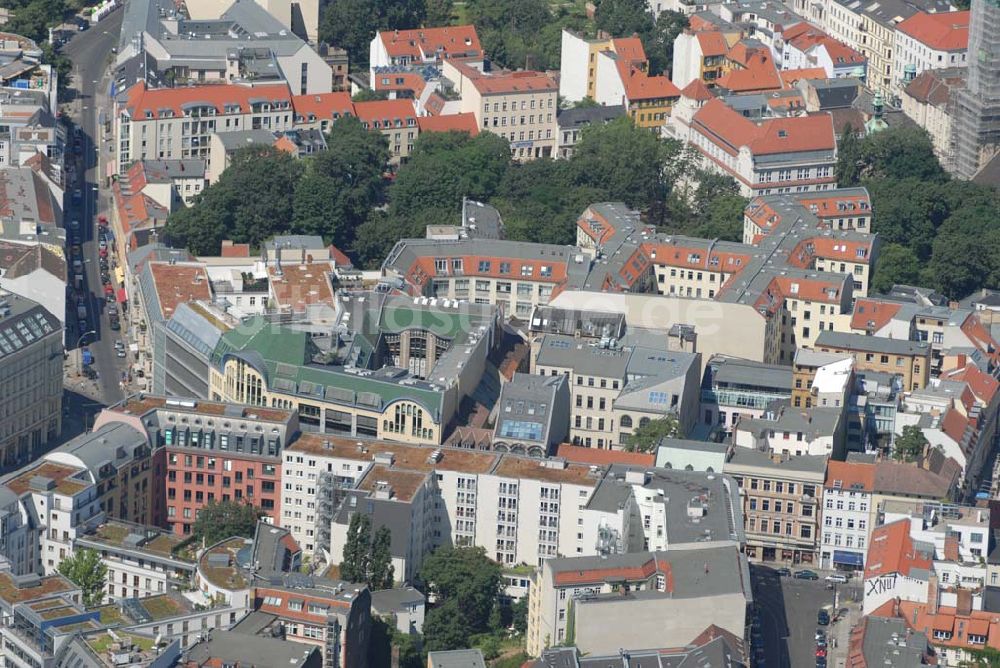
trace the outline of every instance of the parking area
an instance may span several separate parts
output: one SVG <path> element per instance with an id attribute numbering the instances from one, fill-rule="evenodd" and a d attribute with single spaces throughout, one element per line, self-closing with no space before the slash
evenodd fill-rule
<path id="1" fill-rule="evenodd" d="M 817 621 L 818 610 L 825 609 L 832 614 L 841 607 L 857 608 L 853 600 L 861 594 L 856 580 L 829 588 L 824 578 L 827 573 L 818 571 L 818 580 L 798 579 L 781 575 L 773 568 L 752 564 L 751 568 L 758 622 L 752 633 L 755 649 L 755 665 L 782 668 L 808 668 L 816 665 L 816 644 L 815 635 L 817 628 L 823 628 L 830 637 L 830 667 L 837 666 L 836 658 L 845 648 L 849 621 L 833 621 L 829 626 L 819 627 Z"/>

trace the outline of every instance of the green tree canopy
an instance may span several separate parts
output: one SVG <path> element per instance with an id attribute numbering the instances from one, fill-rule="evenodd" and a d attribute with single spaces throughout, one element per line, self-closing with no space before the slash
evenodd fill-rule
<path id="1" fill-rule="evenodd" d="M 647 4 L 645 0 L 600 0 L 596 7 L 595 22 L 597 28 L 606 32 L 613 37 L 622 37 L 634 35 L 645 36 L 651 34 L 655 28 L 652 14 L 647 9 Z"/>
<path id="2" fill-rule="evenodd" d="M 914 285 L 920 283 L 920 261 L 914 252 L 906 246 L 899 244 L 886 244 L 879 252 L 875 272 L 871 280 L 870 291 L 876 293 L 887 293 L 895 284 Z"/>
<path id="3" fill-rule="evenodd" d="M 653 452 L 659 444 L 660 440 L 664 438 L 679 438 L 683 436 L 678 419 L 675 415 L 669 414 L 663 418 L 650 421 L 640 425 L 632 434 L 628 436 L 624 445 L 624 450 L 632 452 Z"/>
<path id="4" fill-rule="evenodd" d="M 427 586 L 427 593 L 435 597 L 438 604 L 427 613 L 424 630 L 427 649 L 431 651 L 464 647 L 469 635 L 493 630 L 490 625 L 501 589 L 501 567 L 489 558 L 482 547 L 441 547 L 426 559 L 421 569 L 421 579 Z"/>
<path id="5" fill-rule="evenodd" d="M 305 172 L 297 184 L 293 199 L 292 227 L 298 233 L 318 235 L 345 250 L 352 246 L 356 230 L 367 218 L 373 207 L 384 199 L 385 183 L 383 172 L 389 157 L 387 139 L 380 133 L 368 131 L 354 116 L 344 116 L 333 123 L 327 139 L 328 148 L 306 161 Z"/>
<path id="6" fill-rule="evenodd" d="M 903 427 L 902 434 L 896 437 L 894 443 L 893 456 L 898 460 L 908 462 L 913 461 L 922 455 L 929 442 L 919 427 L 915 425 L 908 425 Z"/>
<path id="7" fill-rule="evenodd" d="M 90 608 L 100 604 L 105 592 L 107 569 L 98 553 L 93 549 L 78 548 L 71 554 L 63 559 L 58 566 L 58 572 L 82 589 L 83 606 Z"/>
<path id="8" fill-rule="evenodd" d="M 400 30 L 420 27 L 427 14 L 427 7 L 424 0 L 336 0 L 325 4 L 319 27 L 320 38 L 327 43 L 336 45 L 348 51 L 351 65 L 355 68 L 367 67 L 369 60 L 369 46 L 377 31 L 396 29 Z"/>
<path id="9" fill-rule="evenodd" d="M 177 211 L 168 218 L 166 233 L 168 240 L 176 246 L 187 248 L 197 255 L 219 254 L 222 240 L 229 239 L 239 243 L 248 243 L 255 248 L 275 234 L 289 232 L 295 187 L 304 168 L 304 163 L 287 153 L 268 146 L 253 146 L 238 150 L 233 155 L 230 164 L 216 183 L 205 189 L 198 197 L 194 205 Z"/>
<path id="10" fill-rule="evenodd" d="M 233 500 L 213 501 L 208 502 L 199 512 L 192 529 L 193 535 L 204 541 L 207 546 L 232 537 L 240 537 L 249 538 L 253 537 L 257 522 L 264 514 L 261 510 L 247 503 L 241 503 Z"/>
<path id="11" fill-rule="evenodd" d="M 343 560 L 340 566 L 340 574 L 343 579 L 353 582 L 366 582 L 372 590 L 382 590 L 392 588 L 394 581 L 394 570 L 391 553 L 391 533 L 387 526 L 380 526 L 373 534 L 370 516 L 357 512 L 352 515 L 343 551 Z"/>

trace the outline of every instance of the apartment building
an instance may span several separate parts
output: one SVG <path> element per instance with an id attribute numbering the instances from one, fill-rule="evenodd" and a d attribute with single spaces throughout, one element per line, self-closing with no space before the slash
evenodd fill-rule
<path id="1" fill-rule="evenodd" d="M 150 522 L 154 473 L 163 474 L 156 471 L 143 433 L 128 425 L 96 425 L 94 431 L 79 436 L 47 454 L 3 483 L 10 497 L 21 499 L 20 522 L 14 521 L 3 529 L 9 547 L 25 550 L 12 552 L 10 560 L 17 572 L 55 573 L 63 558 L 72 553 L 74 539 L 91 526 L 108 518 L 145 523 Z M 23 543 L 19 540 L 22 523 L 30 527 Z"/>
<path id="2" fill-rule="evenodd" d="M 174 591 L 181 591 L 193 585 L 196 568 L 195 553 L 198 546 L 193 543 L 193 538 L 182 538 L 170 532 L 148 526 L 113 520 L 89 528 L 77 536 L 73 543 L 73 550 L 90 549 L 100 554 L 102 564 L 107 568 L 105 602 L 109 603 L 130 598 L 144 598 Z"/>
<path id="3" fill-rule="evenodd" d="M 637 463 L 612 463 L 587 502 L 581 527 L 583 548 L 576 554 L 597 554 L 607 556 L 651 550 L 687 549 L 694 547 L 744 546 L 746 542 L 738 489 L 733 479 L 707 467 L 699 470 L 682 469 L 678 461 L 674 468 L 655 468 Z"/>
<path id="4" fill-rule="evenodd" d="M 339 563 L 351 511 L 372 513 L 375 526 L 388 525 L 393 529 L 392 556 L 400 580 L 417 571 L 425 552 L 440 545 L 479 545 L 503 565 L 534 564 L 559 554 L 590 552 L 580 533 L 582 509 L 600 478 L 600 469 L 556 459 L 542 460 L 515 455 L 305 434 L 285 451 L 282 476 L 284 488 L 282 523 L 309 553 L 329 554 L 331 563 Z"/>
<path id="5" fill-rule="evenodd" d="M 492 450 L 499 452 L 509 452 L 541 457 L 554 453 L 560 444 L 566 442 L 571 420 L 571 410 L 570 381 L 566 375 L 544 376 L 516 372 L 510 380 L 502 386 L 497 404 L 498 413 L 494 428 Z"/>
<path id="6" fill-rule="evenodd" d="M 742 194 L 749 197 L 774 193 L 792 193 L 831 189 L 835 187 L 834 168 L 836 161 L 836 143 L 832 119 L 828 113 L 789 117 L 777 117 L 754 121 L 740 114 L 718 98 L 703 102 L 682 93 L 665 129 L 667 135 L 683 141 L 698 151 L 706 168 L 731 176 L 737 180 Z"/>
<path id="7" fill-rule="evenodd" d="M 298 653 L 302 653 L 302 647 L 312 647 L 323 660 L 321 665 L 336 668 L 349 668 L 366 665 L 371 625 L 371 594 L 366 585 L 322 578 L 303 578 L 288 572 L 266 583 L 258 583 L 253 592 L 253 610 L 267 622 L 262 625 L 246 618 L 232 630 L 250 639 L 273 638 L 283 630 L 285 640 L 298 648 Z"/>
<path id="8" fill-rule="evenodd" d="M 369 48 L 369 63 L 371 80 L 374 81 L 377 75 L 383 72 L 391 72 L 400 67 L 430 65 L 439 67 L 448 59 L 456 59 L 481 66 L 486 57 L 474 25 L 462 25 L 406 30 L 393 30 L 379 31 L 371 41 Z"/>
<path id="9" fill-rule="evenodd" d="M 765 364 L 743 359 L 715 355 L 707 364 L 703 378 L 700 399 L 703 425 L 731 434 L 737 423 L 744 418 L 754 419 L 762 417 L 769 406 L 778 401 L 786 401 L 791 398 L 792 378 L 791 370 L 787 365 Z"/>
<path id="10" fill-rule="evenodd" d="M 760 561 L 793 564 L 815 564 L 819 558 L 821 501 L 828 457 L 824 455 L 772 456 L 747 448 L 737 447 L 731 449 L 723 471 L 739 485 L 746 536 L 746 553 L 750 558 Z"/>
<path id="11" fill-rule="evenodd" d="M 833 37 L 862 53 L 868 60 L 867 85 L 889 99 L 898 94 L 894 89 L 898 75 L 893 68 L 897 51 L 897 26 L 919 12 L 935 14 L 948 12 L 955 9 L 945 0 L 892 0 L 871 5 L 863 5 L 843 0 L 829 0 L 823 13 L 824 27 Z"/>
<path id="12" fill-rule="evenodd" d="M 863 570 L 872 532 L 878 521 L 878 510 L 873 500 L 876 481 L 876 465 L 869 463 L 832 461 L 828 462 L 823 492 L 822 520 L 819 567 L 826 569 L 830 568 L 849 571 Z"/>
<path id="13" fill-rule="evenodd" d="M 412 101 L 407 99 L 397 99 L 395 100 L 377 100 L 353 103 L 354 113 L 366 129 L 378 131 L 386 137 L 390 156 L 390 162 L 396 164 L 408 157 L 420 132 L 417 115 Z"/>
<path id="14" fill-rule="evenodd" d="M 939 69 L 926 70 L 905 84 L 900 95 L 902 112 L 930 134 L 935 154 L 945 169 L 950 172 L 954 171 L 952 113 L 948 105 L 953 91 L 962 85 L 964 80 L 964 71 L 960 68 L 943 68 Z"/>
<path id="15" fill-rule="evenodd" d="M 698 379 L 701 368 L 700 354 L 695 353 L 665 352 L 648 347 L 619 345 L 606 340 L 595 345 L 581 342 L 570 336 L 547 335 L 542 338 L 534 363 L 534 373 L 543 376 L 565 375 L 569 382 L 571 401 L 569 438 L 574 444 L 600 448 L 617 448 L 622 446 L 633 431 L 651 421 L 670 414 L 675 416 L 683 433 L 689 432 L 698 420 Z"/>
<path id="16" fill-rule="evenodd" d="M 146 82 L 154 86 L 182 86 L 194 84 L 248 81 L 283 83 L 295 94 L 319 94 L 331 92 L 334 71 L 306 40 L 292 28 L 292 22 L 283 23 L 277 15 L 292 16 L 292 3 L 301 21 L 304 3 L 246 2 L 224 3 L 207 2 L 178 5 L 167 0 L 148 1 L 125 6 L 114 63 L 115 89 L 122 91 L 140 82 Z"/>
<path id="17" fill-rule="evenodd" d="M 0 417 L 0 468 L 8 471 L 39 458 L 58 437 L 61 430 L 63 383 L 63 328 L 59 318 L 35 301 L 0 289 Z"/>
<path id="18" fill-rule="evenodd" d="M 562 110 L 558 113 L 557 120 L 559 128 L 558 153 L 557 157 L 568 160 L 573 154 L 574 148 L 579 142 L 585 129 L 592 126 L 604 124 L 624 115 L 626 109 L 621 105 L 582 107 Z"/>
<path id="19" fill-rule="evenodd" d="M 527 652 L 536 657 L 548 648 L 573 640 L 581 652 L 591 655 L 607 655 L 623 648 L 644 647 L 654 638 L 656 643 L 672 647 L 688 646 L 711 624 L 739 639 L 745 636 L 750 593 L 749 566 L 737 547 L 731 545 L 723 547 L 693 547 L 686 549 L 641 552 L 603 557 L 572 557 L 547 560 L 536 574 L 529 599 Z M 668 626 L 663 624 L 664 619 L 672 620 Z"/>
<path id="20" fill-rule="evenodd" d="M 645 54 L 639 38 L 615 38 L 605 37 L 589 38 L 564 27 L 561 37 L 560 62 L 559 95 L 568 102 L 575 103 L 587 98 L 600 102 L 598 90 L 598 56 L 603 52 L 610 52 L 621 56 L 628 62 L 645 63 Z"/>
<path id="21" fill-rule="evenodd" d="M 127 90 L 117 103 L 114 118 L 114 173 L 121 174 L 136 160 L 209 158 L 211 136 L 217 132 L 236 130 L 291 130 L 295 122 L 289 87 L 283 83 L 257 85 L 234 83 L 173 88 L 149 88 L 145 81 L 140 81 Z"/>
<path id="22" fill-rule="evenodd" d="M 714 87 L 716 82 L 726 71 L 726 56 L 730 47 L 741 38 L 741 32 L 733 26 L 732 30 L 697 30 L 686 29 L 675 38 L 671 80 L 679 88 L 684 89 L 695 81 L 701 81 L 706 87 Z"/>
<path id="23" fill-rule="evenodd" d="M 820 333 L 814 344 L 818 351 L 832 353 L 848 353 L 854 356 L 855 368 L 861 371 L 873 371 L 901 375 L 905 389 L 918 390 L 926 386 L 930 375 L 931 349 L 927 342 L 889 339 L 881 337 L 846 333 L 841 331 L 826 330 Z"/>
<path id="24" fill-rule="evenodd" d="M 280 458 L 282 449 L 299 429 L 296 416 L 291 410 L 256 407 L 139 395 L 101 413 L 94 425 L 123 423 L 141 430 L 154 450 L 154 460 L 161 473 L 152 496 L 156 500 L 155 515 L 144 523 L 165 526 L 180 535 L 189 534 L 200 509 L 210 501 L 232 500 L 253 504 L 274 520 L 280 516 Z"/>
<path id="25" fill-rule="evenodd" d="M 903 88 L 918 75 L 928 70 L 965 66 L 967 62 L 970 12 L 966 10 L 936 13 L 919 11 L 896 25 L 893 71 L 898 89 Z"/>
<path id="26" fill-rule="evenodd" d="M 557 143 L 558 83 L 543 72 L 525 71 L 486 74 L 463 62 L 445 59 L 441 74 L 453 84 L 455 92 L 460 96 L 459 112 L 475 114 L 479 127 L 509 139 L 513 159 L 524 160 L 555 156 Z"/>
<path id="27" fill-rule="evenodd" d="M 65 326 L 66 312 L 66 288 L 69 264 L 63 246 L 46 243 L 24 243 L 19 240 L 7 240 L 0 238 L 0 271 L 5 292 L 22 297 L 34 302 L 54 317 L 63 328 L 63 340 L 70 336 L 72 342 L 76 340 L 75 330 L 70 334 Z M 14 208 L 21 203 L 13 203 Z"/>
<path id="28" fill-rule="evenodd" d="M 782 33 L 783 49 L 779 55 L 782 70 L 790 70 L 821 67 L 828 78 L 856 77 L 863 79 L 867 71 L 867 59 L 857 50 L 835 39 L 810 23 L 803 21 L 785 29 Z"/>

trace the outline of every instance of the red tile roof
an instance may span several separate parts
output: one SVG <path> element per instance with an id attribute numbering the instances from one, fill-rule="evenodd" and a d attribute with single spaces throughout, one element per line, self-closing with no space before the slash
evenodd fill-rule
<path id="1" fill-rule="evenodd" d="M 373 89 L 379 91 L 412 91 L 414 97 L 419 97 L 426 86 L 426 81 L 422 75 L 412 72 L 401 72 L 397 73 L 376 73 L 371 82 Z"/>
<path id="2" fill-rule="evenodd" d="M 483 50 L 474 25 L 463 25 L 432 28 L 422 28 L 409 30 L 381 31 L 379 36 L 388 54 L 394 58 L 406 56 L 413 58 L 428 58 L 439 53 L 445 57 L 483 57 Z"/>
<path id="3" fill-rule="evenodd" d="M 738 43 L 730 53 L 730 58 L 744 65 L 742 68 L 733 69 L 718 79 L 717 86 L 733 92 L 752 92 L 782 89 L 783 83 L 769 50 L 748 50 L 741 48 L 743 43 Z"/>
<path id="4" fill-rule="evenodd" d="M 702 57 L 715 56 L 722 56 L 726 54 L 729 49 L 728 44 L 723 34 L 718 31 L 703 31 L 696 33 L 697 41 L 701 47 Z"/>
<path id="5" fill-rule="evenodd" d="M 969 419 L 955 408 L 950 408 L 945 414 L 940 423 L 940 429 L 958 444 L 962 444 L 965 437 L 966 431 L 971 427 Z"/>
<path id="6" fill-rule="evenodd" d="M 832 150 L 836 143 L 832 119 L 829 114 L 820 113 L 801 117 L 793 117 L 769 119 L 760 124 L 759 131 L 750 146 L 754 154 L 773 154 L 825 150 Z"/>
<path id="7" fill-rule="evenodd" d="M 868 551 L 865 572 L 865 579 L 887 574 L 898 573 L 908 576 L 915 569 L 929 570 L 933 555 L 917 550 L 910 535 L 910 522 L 905 518 L 874 529 Z"/>
<path id="8" fill-rule="evenodd" d="M 330 120 L 345 115 L 355 115 L 354 105 L 349 94 L 345 92 L 333 92 L 329 93 L 293 96 L 292 103 L 296 116 L 306 121 L 315 120 Z"/>
<path id="9" fill-rule="evenodd" d="M 630 67 L 625 63 L 619 61 L 617 65 L 624 89 L 626 97 L 630 103 L 640 100 L 677 100 L 680 96 L 680 91 L 667 76 L 651 76 L 640 70 Z"/>
<path id="10" fill-rule="evenodd" d="M 800 80 L 821 79 L 826 79 L 827 75 L 826 70 L 821 67 L 815 67 L 813 68 L 806 68 L 783 70 L 780 73 L 780 77 L 785 87 L 790 87 Z"/>
<path id="11" fill-rule="evenodd" d="M 474 113 L 460 113 L 458 114 L 453 114 L 433 116 L 426 116 L 418 117 L 417 121 L 420 132 L 440 132 L 455 131 L 466 132 L 475 137 L 479 132 L 479 128 Z"/>
<path id="12" fill-rule="evenodd" d="M 852 462 L 845 462 L 829 460 L 827 468 L 825 487 L 840 489 L 847 491 L 858 491 L 873 492 L 875 483 L 875 464 Z"/>
<path id="13" fill-rule="evenodd" d="M 250 255 L 250 245 L 246 243 L 235 243 L 230 240 L 222 240 L 220 256 L 230 258 L 248 258 Z"/>
<path id="14" fill-rule="evenodd" d="M 665 591 L 672 592 L 674 585 L 671 566 L 666 562 L 658 562 L 655 557 L 651 557 L 648 561 L 640 566 L 630 567 L 611 566 L 584 570 L 572 570 L 555 573 L 553 579 L 555 586 L 566 586 L 578 584 L 599 583 L 607 582 L 611 578 L 629 581 L 645 580 L 657 573 L 665 574 L 666 584 Z"/>
<path id="15" fill-rule="evenodd" d="M 712 99 L 713 95 L 704 82 L 700 79 L 695 79 L 681 90 L 681 96 L 698 101 L 706 101 Z"/>
<path id="16" fill-rule="evenodd" d="M 952 648 L 973 649 L 982 650 L 984 646 L 995 649 L 1000 649 L 1000 614 L 981 610 L 973 610 L 967 613 L 960 613 L 955 606 L 939 606 L 934 612 L 927 603 L 899 600 L 890 600 L 872 612 L 872 616 L 887 617 L 897 617 L 903 620 L 910 629 L 925 633 L 934 645 Z M 937 630 L 951 632 L 950 637 L 936 637 L 933 632 Z M 983 642 L 970 643 L 970 636 L 978 636 Z M 954 632 L 957 625 L 965 632 Z"/>
<path id="17" fill-rule="evenodd" d="M 876 299 L 859 298 L 855 303 L 854 311 L 851 319 L 851 329 L 867 330 L 870 326 L 874 331 L 878 331 L 888 324 L 901 308 L 901 304 L 890 302 L 882 302 Z"/>
<path id="18" fill-rule="evenodd" d="M 619 58 L 627 61 L 636 63 L 640 62 L 645 63 L 647 59 L 641 39 L 637 37 L 630 37 L 626 38 L 618 38 L 611 40 L 612 49 Z"/>
<path id="19" fill-rule="evenodd" d="M 985 405 L 990 405 L 1000 388 L 1000 381 L 989 374 L 981 370 L 973 364 L 967 364 L 964 368 L 950 371 L 944 374 L 948 380 L 965 382 L 977 399 Z"/>
<path id="20" fill-rule="evenodd" d="M 933 50 L 944 51 L 960 51 L 968 49 L 969 33 L 970 11 L 964 11 L 930 13 L 921 11 L 911 16 L 898 24 L 896 30 L 911 37 L 922 44 Z"/>
<path id="21" fill-rule="evenodd" d="M 171 88 L 148 89 L 145 82 L 139 82 L 131 87 L 127 92 L 126 108 L 133 119 L 159 118 L 162 110 L 171 110 L 175 117 L 183 116 L 184 108 L 193 105 L 206 105 L 214 108 L 219 115 L 227 113 L 250 113 L 252 104 L 259 102 L 290 104 L 293 99 L 286 84 L 251 86 L 236 84 L 210 84 Z M 238 111 L 226 112 L 237 107 Z"/>
<path id="22" fill-rule="evenodd" d="M 388 121 L 389 127 L 394 126 L 397 120 L 401 121 L 405 126 L 407 118 L 416 121 L 417 115 L 412 100 L 406 99 L 397 99 L 395 100 L 376 100 L 354 103 L 355 114 L 363 123 L 384 125 Z"/>

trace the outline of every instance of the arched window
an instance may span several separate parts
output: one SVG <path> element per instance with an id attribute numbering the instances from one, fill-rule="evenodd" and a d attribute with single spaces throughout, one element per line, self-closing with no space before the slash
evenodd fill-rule
<path id="1" fill-rule="evenodd" d="M 639 422 L 639 426 L 640 428 L 644 427 L 650 422 L 650 418 L 646 417 L 642 417 Z"/>
<path id="2" fill-rule="evenodd" d="M 620 426 L 623 428 L 632 428 L 633 424 L 631 416 L 627 415 L 623 415 L 620 420 Z"/>

